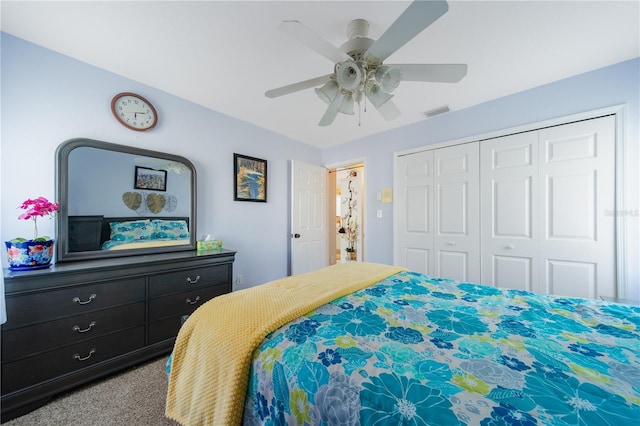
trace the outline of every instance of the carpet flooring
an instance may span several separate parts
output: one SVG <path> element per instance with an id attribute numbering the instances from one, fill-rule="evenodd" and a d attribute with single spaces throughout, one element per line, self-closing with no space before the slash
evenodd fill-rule
<path id="1" fill-rule="evenodd" d="M 179 424 L 168 419 L 164 415 L 167 381 L 165 370 L 166 356 L 140 365 L 57 396 L 46 405 L 23 416 L 7 422 L 2 426 L 38 426 L 42 425 L 59 426 L 175 426 Z"/>

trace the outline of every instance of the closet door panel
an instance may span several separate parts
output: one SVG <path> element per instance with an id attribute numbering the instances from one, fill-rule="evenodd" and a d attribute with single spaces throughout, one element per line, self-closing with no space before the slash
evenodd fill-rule
<path id="1" fill-rule="evenodd" d="M 433 263 L 433 170 L 433 151 L 424 151 L 415 154 L 399 157 L 396 164 L 396 181 L 401 183 L 398 193 L 397 244 L 397 264 L 418 272 L 434 275 Z"/>
<path id="2" fill-rule="evenodd" d="M 590 168 L 589 170 L 581 171 L 574 175 L 564 175 L 546 176 L 546 199 L 547 227 L 546 234 L 548 239 L 560 241 L 578 241 L 593 242 L 596 237 L 596 228 L 597 206 L 596 201 L 597 169 Z"/>
<path id="3" fill-rule="evenodd" d="M 519 290 L 530 291 L 533 285 L 532 280 L 534 275 L 532 265 L 535 260 L 533 257 L 511 256 L 506 256 L 494 254 L 491 259 L 493 263 L 491 266 L 491 278 L 494 286 Z"/>
<path id="4" fill-rule="evenodd" d="M 413 271 L 424 271 L 425 275 L 432 267 L 432 262 L 430 261 L 433 251 L 428 249 L 405 247 L 403 255 L 405 264 L 403 266 Z"/>
<path id="5" fill-rule="evenodd" d="M 545 269 L 546 274 L 544 282 L 548 293 L 566 296 L 596 298 L 598 294 L 598 290 L 597 273 L 598 265 L 594 263 L 553 259 L 545 257 Z"/>
<path id="6" fill-rule="evenodd" d="M 435 150 L 434 155 L 435 174 L 434 178 L 435 198 L 435 230 L 434 241 L 436 276 L 474 282 L 479 282 L 480 278 L 479 186 L 479 143 L 469 143 Z"/>
<path id="7" fill-rule="evenodd" d="M 437 258 L 438 276 L 440 277 L 452 279 L 460 281 L 474 281 L 468 278 L 470 275 L 469 257 L 468 253 L 457 251 L 450 251 L 445 249 L 441 249 L 437 251 L 438 260 Z"/>
<path id="8" fill-rule="evenodd" d="M 615 266 L 615 226 L 614 215 L 610 213 L 615 210 L 615 117 L 609 116 L 540 130 L 540 184 L 545 188 L 539 207 L 542 229 L 540 241 L 541 273 L 543 280 L 538 291 L 569 296 L 596 298 L 600 296 L 616 297 Z"/>
<path id="9" fill-rule="evenodd" d="M 464 237 L 469 235 L 468 225 L 469 221 L 468 212 L 469 185 L 468 182 L 454 182 L 452 183 L 439 183 L 438 188 L 438 235 L 443 236 L 462 236 Z"/>
<path id="10" fill-rule="evenodd" d="M 481 249 L 482 283 L 493 286 L 531 291 L 535 287 L 538 280 L 537 255 L 538 251 L 537 232 L 538 221 L 537 214 L 538 181 L 537 177 L 538 159 L 537 132 L 529 132 L 483 141 L 480 146 L 481 182 L 481 226 L 482 242 Z"/>

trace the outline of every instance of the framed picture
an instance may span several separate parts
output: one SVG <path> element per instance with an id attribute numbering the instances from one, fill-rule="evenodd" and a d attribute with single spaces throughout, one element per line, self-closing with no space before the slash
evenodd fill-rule
<path id="1" fill-rule="evenodd" d="M 161 191 L 166 191 L 167 170 L 158 170 L 137 166 L 135 168 L 134 188 L 139 189 Z"/>
<path id="2" fill-rule="evenodd" d="M 234 171 L 235 177 L 234 200 L 240 201 L 267 202 L 267 161 L 260 159 L 238 154 L 234 154 Z"/>

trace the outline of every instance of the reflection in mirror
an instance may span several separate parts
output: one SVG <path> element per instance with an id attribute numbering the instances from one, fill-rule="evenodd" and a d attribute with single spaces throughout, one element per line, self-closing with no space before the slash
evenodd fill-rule
<path id="1" fill-rule="evenodd" d="M 191 162 L 179 156 L 86 139 L 74 139 L 61 144 L 57 152 L 57 198 L 61 205 L 58 221 L 57 252 L 58 261 L 90 259 L 195 249 L 195 170 Z"/>

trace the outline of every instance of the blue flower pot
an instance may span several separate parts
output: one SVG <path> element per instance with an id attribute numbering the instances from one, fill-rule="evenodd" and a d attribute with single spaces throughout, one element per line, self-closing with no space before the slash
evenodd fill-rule
<path id="1" fill-rule="evenodd" d="M 31 240 L 20 242 L 5 241 L 7 251 L 10 270 L 27 270 L 40 269 L 49 267 L 53 256 L 54 240 L 37 241 Z"/>

